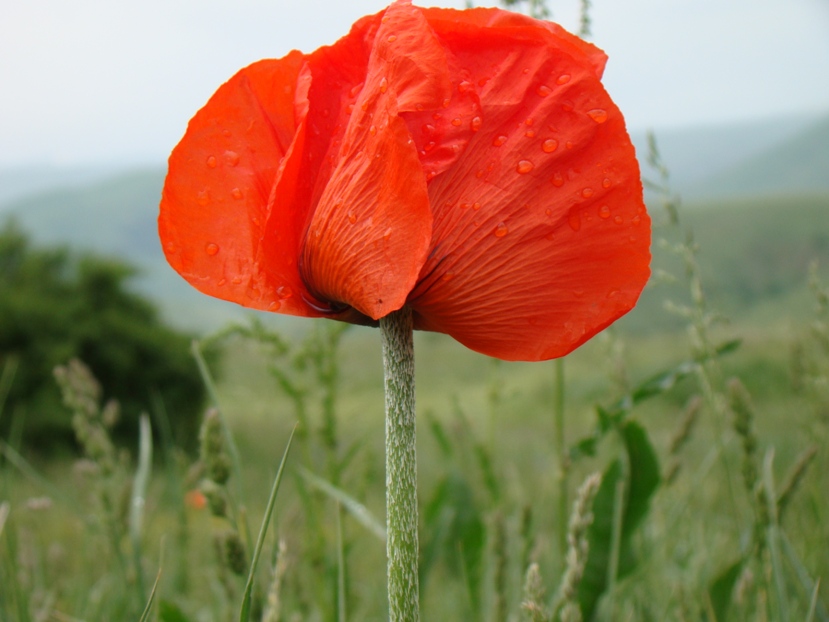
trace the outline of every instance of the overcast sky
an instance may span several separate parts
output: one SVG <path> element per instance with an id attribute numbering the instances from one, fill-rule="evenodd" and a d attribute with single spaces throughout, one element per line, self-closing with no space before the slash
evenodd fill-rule
<path id="1" fill-rule="evenodd" d="M 221 83 L 243 66 L 264 57 L 280 57 L 294 47 L 307 52 L 341 37 L 358 17 L 381 10 L 390 0 L 142 0 L 135 2 L 97 0 L 0 0 L 0 167 L 39 164 L 161 164 L 184 131 L 187 121 Z M 610 55 L 604 81 L 633 129 L 664 128 L 829 112 L 829 0 L 592 0 L 593 41 Z M 576 30 L 578 0 L 551 0 L 555 20 L 570 30 Z M 434 5 L 461 7 L 464 0 L 435 0 Z M 496 6 L 495 0 L 476 2 L 480 6 Z"/>

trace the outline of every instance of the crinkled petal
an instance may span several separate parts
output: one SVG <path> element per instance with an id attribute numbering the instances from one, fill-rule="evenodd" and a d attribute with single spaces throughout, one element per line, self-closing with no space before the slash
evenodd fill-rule
<path id="1" fill-rule="evenodd" d="M 320 313 L 303 301 L 303 286 L 296 264 L 299 235 L 297 223 L 303 227 L 302 215 L 296 215 L 275 243 L 272 239 L 267 270 L 262 269 L 263 242 L 270 210 L 269 199 L 280 172 L 280 162 L 296 148 L 297 132 L 296 104 L 298 80 L 304 65 L 304 56 L 297 51 L 281 59 L 260 61 L 240 71 L 219 89 L 189 123 L 187 132 L 170 156 L 168 173 L 163 190 L 159 220 L 159 230 L 165 254 L 172 267 L 194 286 L 204 293 L 249 307 L 315 317 Z M 283 192 L 290 192 L 291 179 L 285 175 Z"/>
<path id="2" fill-rule="evenodd" d="M 430 24 L 454 54 L 473 75 L 482 107 L 482 124 L 456 164 L 428 185 L 435 220 L 430 254 L 410 299 L 417 327 L 447 333 L 474 350 L 508 360 L 541 360 L 565 355 L 632 308 L 650 274 L 650 223 L 644 207 L 638 165 L 622 117 L 598 80 L 595 59 L 574 50 L 569 36 L 558 46 L 555 33 L 544 27 L 526 28 L 519 40 L 512 25 L 503 29 L 496 24 L 484 31 Z"/>
<path id="3" fill-rule="evenodd" d="M 302 255 L 302 274 L 317 297 L 352 307 L 372 319 L 377 319 L 401 307 L 415 284 L 429 248 L 432 220 L 425 178 L 414 141 L 400 113 L 434 106 L 445 99 L 449 83 L 444 53 L 420 12 L 403 3 L 396 3 L 387 10 L 375 37 L 364 84 L 352 109 L 332 171 L 316 206 L 306 234 Z"/>

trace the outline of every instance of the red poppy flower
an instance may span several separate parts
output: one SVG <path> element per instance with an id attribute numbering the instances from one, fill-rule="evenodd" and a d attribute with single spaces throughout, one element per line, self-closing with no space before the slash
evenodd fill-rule
<path id="1" fill-rule="evenodd" d="M 412 308 L 416 328 L 447 333 L 470 348 L 503 359 L 541 360 L 565 355 L 632 308 L 649 276 L 650 222 L 643 203 L 638 164 L 621 114 L 599 82 L 606 58 L 602 51 L 554 25 L 498 9 L 423 9 L 399 0 L 385 11 L 359 20 L 347 36 L 308 55 L 295 51 L 280 59 L 259 61 L 241 70 L 218 90 L 190 122 L 186 134 L 171 154 L 158 225 L 167 259 L 180 274 L 202 292 L 252 308 L 310 317 L 328 317 L 356 323 L 371 323 L 406 304 Z"/>

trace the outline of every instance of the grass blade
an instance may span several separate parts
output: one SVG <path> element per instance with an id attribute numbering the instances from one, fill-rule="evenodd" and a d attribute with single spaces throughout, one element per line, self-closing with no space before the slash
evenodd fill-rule
<path id="1" fill-rule="evenodd" d="M 356 520 L 374 534 L 382 541 L 386 542 L 386 530 L 383 524 L 375 518 L 371 512 L 362 504 L 342 490 L 336 487 L 320 477 L 305 469 L 300 467 L 298 471 L 303 478 L 311 485 L 341 504 Z"/>
<path id="2" fill-rule="evenodd" d="M 281 482 L 286 462 L 296 430 L 295 425 L 290 436 L 277 473 L 274 482 L 260 529 L 253 555 L 243 597 L 240 615 L 240 622 L 249 622 L 251 603 L 251 597 L 256 569 L 272 514 L 276 498 Z"/>
<path id="3" fill-rule="evenodd" d="M 146 495 L 152 467 L 152 458 L 153 448 L 151 424 L 147 415 L 142 413 L 139 422 L 139 453 L 137 470 L 133 482 L 132 492 L 130 501 L 129 530 L 136 576 L 136 586 L 140 598 L 144 599 L 144 586 L 143 573 L 141 569 L 141 542 L 143 515 Z"/>

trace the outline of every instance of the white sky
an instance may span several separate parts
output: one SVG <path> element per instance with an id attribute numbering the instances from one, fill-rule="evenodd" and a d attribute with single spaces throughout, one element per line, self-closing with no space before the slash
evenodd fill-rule
<path id="1" fill-rule="evenodd" d="M 380 10 L 391 0 L 141 0 L 135 3 L 103 0 L 0 0 L 0 166 L 39 164 L 162 163 L 184 131 L 187 121 L 221 83 L 243 66 L 263 57 L 280 57 L 294 47 L 308 52 L 345 34 L 357 17 Z M 605 82 L 633 129 L 660 128 L 749 120 L 779 115 L 829 112 L 829 0 L 592 0 L 593 40 L 610 55 Z M 567 28 L 576 30 L 578 0 L 551 0 L 554 18 Z M 436 5 L 461 7 L 464 0 L 435 0 Z M 496 0 L 486 0 L 476 4 L 495 6 Z"/>

